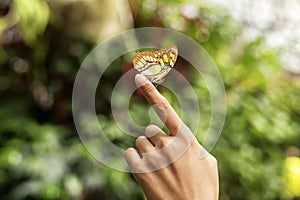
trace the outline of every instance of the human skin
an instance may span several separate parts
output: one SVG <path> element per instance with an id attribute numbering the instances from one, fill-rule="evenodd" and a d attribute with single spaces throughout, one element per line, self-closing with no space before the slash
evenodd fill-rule
<path id="1" fill-rule="evenodd" d="M 139 89 L 153 107 L 168 129 L 169 133 L 164 133 L 158 126 L 151 125 L 146 128 L 144 135 L 136 138 L 136 148 L 128 148 L 125 153 L 125 158 L 135 178 L 142 188 L 148 200 L 178 200 L 201 200 L 214 200 L 218 199 L 219 188 L 217 160 L 202 147 L 186 125 L 182 121 L 166 99 L 162 96 L 147 78 L 139 74 L 135 78 L 135 82 Z"/>

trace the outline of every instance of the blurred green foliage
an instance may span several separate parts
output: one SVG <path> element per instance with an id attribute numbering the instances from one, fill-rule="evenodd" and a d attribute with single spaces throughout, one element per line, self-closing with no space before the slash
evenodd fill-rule
<path id="1" fill-rule="evenodd" d="M 98 8 L 105 9 L 105 15 L 101 15 L 101 23 L 94 21 L 101 30 L 91 29 L 96 35 L 98 31 L 107 32 L 115 29 L 107 25 L 115 23 L 106 13 L 116 13 L 115 7 L 100 0 L 59 2 L 60 1 L 24 0 L 14 0 L 1 4 L 0 29 L 1 33 L 0 69 L 0 199 L 144 199 L 142 192 L 129 174 L 116 171 L 100 164 L 92 158 L 80 142 L 73 124 L 71 106 L 71 95 L 74 78 L 83 59 L 96 43 L 84 29 L 91 18 L 78 17 L 71 10 L 88 15 L 94 4 Z M 220 200 L 232 199 L 239 200 L 252 199 L 292 199 L 299 195 L 300 188 L 297 181 L 290 179 L 294 176 L 289 169 L 299 169 L 299 162 L 286 161 L 289 156 L 300 156 L 300 80 L 299 75 L 289 73 L 284 70 L 278 59 L 278 51 L 266 46 L 262 37 L 249 42 L 241 37 L 241 27 L 231 18 L 224 8 L 205 6 L 197 1 L 173 0 L 175 1 L 132 0 L 130 3 L 134 27 L 155 26 L 171 28 L 182 32 L 195 39 L 207 50 L 218 66 L 224 81 L 227 97 L 227 115 L 225 125 L 220 140 L 211 153 L 219 160 L 220 184 Z M 133 145 L 134 138 L 125 137 L 116 126 L 110 112 L 110 96 L 114 85 L 122 74 L 132 66 L 130 58 L 122 57 L 112 64 L 101 80 L 102 87 L 96 93 L 96 108 L 99 115 L 99 120 L 108 137 L 116 144 L 124 149 Z M 192 67 L 182 60 L 177 61 L 185 68 L 179 70 L 190 80 L 200 101 L 201 118 L 199 141 L 210 121 L 210 96 L 204 81 L 193 73 Z M 131 102 L 131 115 L 139 124 L 146 125 L 149 119 L 143 111 L 150 109 L 148 103 L 136 93 Z M 172 92 L 160 87 L 161 91 L 178 110 L 178 103 Z M 191 8 L 190 12 L 185 11 L 186 7 Z"/>

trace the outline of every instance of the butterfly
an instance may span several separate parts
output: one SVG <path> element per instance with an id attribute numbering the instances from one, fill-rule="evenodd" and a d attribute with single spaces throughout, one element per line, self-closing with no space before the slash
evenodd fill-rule
<path id="1" fill-rule="evenodd" d="M 139 72 L 150 80 L 153 84 L 157 85 L 161 84 L 164 80 L 164 79 L 168 74 L 174 66 L 176 62 L 178 54 L 178 50 L 176 46 L 174 45 L 173 45 L 169 47 L 152 52 L 136 52 L 136 56 L 133 60 L 134 68 L 139 71 Z"/>

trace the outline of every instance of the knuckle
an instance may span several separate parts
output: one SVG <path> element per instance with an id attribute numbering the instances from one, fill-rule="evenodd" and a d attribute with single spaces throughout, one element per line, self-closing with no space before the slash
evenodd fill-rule
<path id="1" fill-rule="evenodd" d="M 160 140 L 161 146 L 164 146 L 162 147 L 169 145 L 170 143 L 169 139 L 166 137 L 161 137 Z"/>
<path id="2" fill-rule="evenodd" d="M 215 166 L 219 165 L 218 164 L 217 159 L 213 156 L 211 154 L 210 158 L 210 162 Z"/>
<path id="3" fill-rule="evenodd" d="M 160 104 L 161 109 L 166 110 L 168 110 L 170 107 L 170 105 L 168 101 L 165 97 L 163 97 Z"/>
<path id="4" fill-rule="evenodd" d="M 209 154 L 207 158 L 207 159 L 209 163 L 212 168 L 217 168 L 218 163 L 216 158 L 210 154 Z"/>
<path id="5" fill-rule="evenodd" d="M 148 82 L 147 84 L 141 86 L 141 88 L 146 95 L 152 94 L 154 92 L 155 88 L 153 86 L 152 88 L 152 84 L 151 86 Z"/>

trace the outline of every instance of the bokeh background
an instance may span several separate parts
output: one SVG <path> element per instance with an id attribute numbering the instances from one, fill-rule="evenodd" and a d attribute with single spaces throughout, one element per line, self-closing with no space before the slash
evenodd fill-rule
<path id="1" fill-rule="evenodd" d="M 0 0 L 0 7 L 0 186 L 0 199 L 144 199 L 143 193 L 130 174 L 110 169 L 94 159 L 83 146 L 74 127 L 71 101 L 73 82 L 82 61 L 98 43 L 124 30 L 145 26 L 164 27 L 176 30 L 188 35 L 200 43 L 215 61 L 223 78 L 227 96 L 227 114 L 222 136 L 211 153 L 219 160 L 220 192 L 220 200 L 282 200 L 300 199 L 300 193 L 300 38 L 300 4 L 298 0 L 227 1 L 174 0 L 47 0 Z M 110 96 L 115 83 L 121 75 L 133 67 L 131 56 L 123 56 L 112 64 L 101 79 L 102 86 L 96 93 L 96 108 L 100 122 L 109 138 L 117 145 L 125 149 L 134 144 L 134 138 L 125 137 L 115 125 L 110 108 Z M 203 131 L 210 119 L 210 98 L 204 81 L 195 76 L 192 67 L 182 59 L 178 59 L 177 69 L 190 81 L 198 95 L 200 102 L 202 125 L 199 131 Z M 149 121 L 144 112 L 150 105 L 137 93 L 132 97 L 131 114 L 141 124 L 146 126 Z M 161 87 L 161 91 L 177 110 L 177 101 L 171 91 Z"/>

